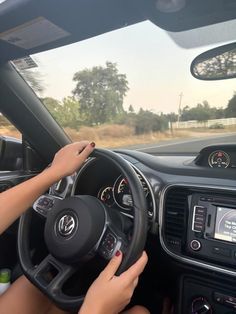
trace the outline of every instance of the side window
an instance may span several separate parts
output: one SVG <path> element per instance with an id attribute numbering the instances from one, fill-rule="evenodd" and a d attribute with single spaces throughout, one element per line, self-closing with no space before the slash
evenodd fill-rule
<path id="1" fill-rule="evenodd" d="M 20 132 L 16 129 L 6 117 L 0 112 L 0 136 L 7 136 L 19 139 L 21 140 L 22 137 Z"/>
<path id="2" fill-rule="evenodd" d="M 22 141 L 21 143 L 22 138 L 21 134 L 0 112 L 0 171 L 10 171 L 21 170 L 23 166 L 23 162 Z"/>

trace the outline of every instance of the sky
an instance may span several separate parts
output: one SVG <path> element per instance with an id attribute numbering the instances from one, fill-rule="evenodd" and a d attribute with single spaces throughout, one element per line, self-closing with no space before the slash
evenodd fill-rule
<path id="1" fill-rule="evenodd" d="M 233 79 L 222 81 L 201 81 L 192 77 L 189 69 L 192 60 L 199 54 L 211 48 L 213 46 L 206 46 L 199 48 L 186 49 L 177 46 L 167 33 L 148 21 L 114 31 L 74 44 L 38 54 L 32 56 L 39 66 L 39 70 L 42 76 L 43 82 L 45 89 L 43 96 L 49 96 L 61 100 L 66 96 L 70 96 L 75 84 L 72 79 L 75 72 L 98 65 L 105 66 L 106 61 L 110 61 L 116 63 L 120 73 L 126 74 L 129 85 L 129 90 L 124 100 L 124 107 L 127 109 L 131 104 L 137 112 L 140 107 L 150 110 L 156 113 L 178 112 L 178 108 L 180 103 L 180 95 L 182 92 L 181 108 L 187 105 L 190 107 L 196 106 L 197 103 L 207 100 L 211 106 L 220 107 L 226 107 L 229 99 L 233 96 L 234 90 L 236 91 L 236 81 Z"/>

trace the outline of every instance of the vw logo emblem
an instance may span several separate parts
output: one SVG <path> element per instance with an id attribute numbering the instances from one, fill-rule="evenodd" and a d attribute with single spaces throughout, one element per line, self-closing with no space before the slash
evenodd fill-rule
<path id="1" fill-rule="evenodd" d="M 74 217 L 68 214 L 61 217 L 58 223 L 58 228 L 59 234 L 63 236 L 67 236 L 69 235 L 75 230 L 76 224 Z"/>

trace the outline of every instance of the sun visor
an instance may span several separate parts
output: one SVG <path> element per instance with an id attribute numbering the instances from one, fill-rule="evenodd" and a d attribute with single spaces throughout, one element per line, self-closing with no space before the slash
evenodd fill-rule
<path id="1" fill-rule="evenodd" d="M 136 0 L 64 0 L 7 0 L 3 2 L 0 0 L 0 62 L 20 58 L 24 56 L 48 50 L 89 38 L 145 20 L 144 13 L 138 6 Z"/>

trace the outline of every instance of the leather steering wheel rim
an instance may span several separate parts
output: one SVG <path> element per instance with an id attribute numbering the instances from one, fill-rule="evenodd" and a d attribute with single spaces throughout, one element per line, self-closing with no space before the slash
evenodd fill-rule
<path id="1" fill-rule="evenodd" d="M 140 181 L 136 173 L 130 164 L 123 158 L 119 155 L 109 150 L 103 149 L 95 149 L 91 156 L 97 158 L 102 158 L 111 162 L 119 169 L 122 174 L 128 181 L 132 196 L 133 202 L 133 212 L 134 216 L 133 223 L 133 230 L 132 237 L 124 254 L 122 262 L 116 274 L 117 276 L 130 267 L 140 256 L 145 246 L 147 233 L 147 205 L 145 195 Z M 52 293 L 48 293 L 48 291 L 38 284 L 33 275 L 34 274 L 35 266 L 32 262 L 30 255 L 29 241 L 30 233 L 30 226 L 32 219 L 32 210 L 30 209 L 21 216 L 19 223 L 17 244 L 18 248 L 18 253 L 20 262 L 23 272 L 28 279 L 57 304 L 64 309 L 79 308 L 84 300 L 84 294 L 77 297 L 70 297 L 60 293 L 56 294 Z"/>

